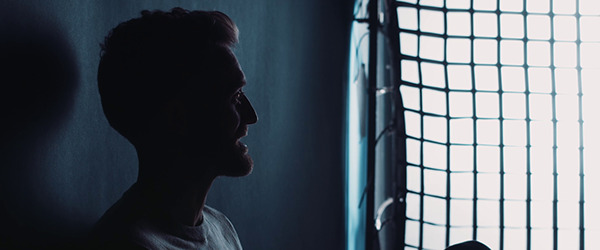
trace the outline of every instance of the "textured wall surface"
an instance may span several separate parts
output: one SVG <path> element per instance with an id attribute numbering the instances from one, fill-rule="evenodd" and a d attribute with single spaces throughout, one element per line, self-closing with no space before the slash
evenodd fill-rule
<path id="1" fill-rule="evenodd" d="M 259 122 L 249 127 L 249 136 L 245 140 L 255 161 L 255 170 L 250 176 L 242 178 L 218 178 L 209 194 L 208 204 L 224 212 L 236 226 L 245 249 L 341 249 L 344 245 L 344 167 L 345 77 L 347 41 L 352 1 L 285 0 L 162 1 L 158 0 L 136 1 L 101 0 L 55 1 L 30 0 L 10 1 L 0 1 L 0 30 L 2 70 L 0 77 L 3 114 L 0 180 L 2 237 L 0 247 L 9 244 L 36 246 L 42 244 L 62 244 L 79 240 L 109 206 L 134 182 L 137 174 L 137 159 L 133 147 L 123 138 L 110 128 L 102 112 L 96 85 L 99 44 L 110 29 L 121 22 L 137 16 L 142 9 L 169 9 L 176 6 L 193 9 L 220 10 L 231 16 L 240 29 L 240 43 L 235 51 L 246 74 L 248 83 L 245 90 L 257 110 Z M 36 240 L 21 241 L 33 235 Z M 22 62 L 15 64 L 15 54 Z"/>

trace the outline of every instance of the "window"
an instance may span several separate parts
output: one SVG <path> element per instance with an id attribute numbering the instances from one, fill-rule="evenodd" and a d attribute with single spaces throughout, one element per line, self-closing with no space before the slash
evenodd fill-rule
<path id="1" fill-rule="evenodd" d="M 600 24 L 600 2 L 588 0 L 560 0 L 444 1 L 422 1 L 397 1 L 401 65 L 412 65 L 416 70 L 403 72 L 400 90 L 404 101 L 408 142 L 406 249 L 442 249 L 448 245 L 472 239 L 482 241 L 493 249 L 573 249 L 580 245 L 582 249 L 600 249 L 600 218 L 594 211 L 600 211 L 600 196 L 592 190 L 600 190 L 599 127 L 598 98 L 600 91 L 597 80 L 600 75 L 600 32 L 590 27 Z M 417 55 L 406 52 L 418 47 Z"/>
<path id="2" fill-rule="evenodd" d="M 397 32 L 385 34 L 398 36 L 398 54 L 390 58 L 398 60 L 400 78 L 398 83 L 403 105 L 406 142 L 406 149 L 405 249 L 438 249 L 467 240 L 476 239 L 495 249 L 600 249 L 600 195 L 594 190 L 600 190 L 600 108 L 600 2 L 593 0 L 402 0 L 398 1 L 383 1 L 383 9 L 397 17 Z M 354 162 L 353 178 L 348 177 L 348 207 L 356 206 L 367 182 L 364 178 L 365 144 L 359 144 L 360 137 L 349 138 L 349 165 Z M 369 56 L 366 48 L 360 48 L 360 37 L 368 33 L 366 24 L 354 22 L 353 58 L 362 58 L 351 63 L 351 78 L 356 86 L 369 76 L 359 62 Z M 351 85 L 349 96 L 349 134 L 364 125 L 358 117 L 362 96 Z M 362 10 L 368 1 L 357 1 L 357 10 Z M 355 220 L 359 221 L 364 212 L 357 208 Z M 380 50 L 380 56 L 390 52 Z"/>

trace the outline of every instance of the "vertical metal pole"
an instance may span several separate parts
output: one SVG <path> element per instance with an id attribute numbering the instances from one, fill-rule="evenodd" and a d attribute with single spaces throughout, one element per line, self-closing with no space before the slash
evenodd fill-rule
<path id="1" fill-rule="evenodd" d="M 583 90 L 581 74 L 582 70 L 581 63 L 581 17 L 579 0 L 575 1 L 575 2 L 576 15 L 575 13 L 576 20 L 577 38 L 576 37 L 577 53 L 577 64 L 576 66 L 578 83 L 578 112 L 579 134 L 579 177 L 580 181 L 579 186 L 580 190 L 579 203 L 579 250 L 585 250 L 585 219 L 584 215 L 585 207 L 585 199 L 584 166 L 584 142 L 583 111 Z"/>
<path id="2" fill-rule="evenodd" d="M 451 196 L 452 192 L 451 188 L 452 186 L 451 177 L 451 170 L 450 166 L 451 158 L 450 145 L 451 145 L 450 100 L 450 94 L 448 76 L 448 53 L 444 53 L 443 58 L 442 64 L 444 68 L 444 85 L 446 113 L 445 117 L 446 127 L 446 142 L 445 146 L 446 154 L 446 192 L 445 203 L 446 207 L 445 232 L 445 246 L 450 246 L 451 216 Z M 446 7 L 442 9 L 443 14 L 444 24 L 443 34 L 448 38 L 448 11 Z M 448 40 L 446 37 L 443 42 L 444 44 L 444 48 L 448 48 Z M 444 0 L 444 6 L 446 6 L 446 0 Z"/>
<path id="3" fill-rule="evenodd" d="M 378 0 L 370 0 L 368 6 L 369 39 L 368 94 L 368 108 L 367 157 L 367 185 L 370 185 L 367 187 L 366 222 L 366 233 L 365 250 L 372 250 L 375 242 L 374 199 L 375 164 L 376 116 L 376 100 L 377 78 L 377 42 L 379 22 L 378 17 Z"/>
<path id="4" fill-rule="evenodd" d="M 524 71 L 525 95 L 525 104 L 526 138 L 526 211 L 526 250 L 531 250 L 532 241 L 531 208 L 532 194 L 531 196 L 532 186 L 531 157 L 531 122 L 530 99 L 530 87 L 529 76 L 528 53 L 528 39 L 526 35 L 524 38 L 524 51 L 523 55 L 524 65 L 523 67 Z M 529 34 L 528 27 L 528 18 L 524 16 L 523 29 L 525 34 Z M 527 10 L 527 1 L 523 1 L 523 10 Z"/>
<path id="5" fill-rule="evenodd" d="M 557 142 L 557 125 L 558 121 L 556 115 L 556 70 L 556 66 L 554 50 L 556 45 L 554 37 L 554 13 L 550 12 L 549 16 L 550 20 L 550 59 L 551 81 L 552 91 L 551 89 L 552 111 L 552 138 L 553 142 L 552 151 L 553 186 L 552 216 L 553 240 L 553 250 L 558 250 L 558 180 L 557 155 L 558 151 Z M 550 1 L 549 9 L 553 10 L 554 1 Z"/>
<path id="6" fill-rule="evenodd" d="M 478 222 L 477 218 L 478 196 L 477 188 L 478 186 L 477 182 L 478 172 L 477 173 L 478 166 L 477 162 L 478 148 L 478 144 L 477 135 L 478 131 L 477 122 L 478 117 L 476 116 L 477 112 L 477 108 L 476 95 L 477 90 L 475 82 L 475 78 L 474 47 L 474 42 L 475 38 L 474 33 L 474 4 L 472 0 L 469 10 L 470 14 L 470 24 L 471 22 L 470 32 L 471 36 L 470 41 L 471 48 L 470 55 L 470 62 L 471 84 L 472 102 L 473 136 L 473 181 L 473 203 L 472 210 L 473 214 L 472 219 L 473 223 L 472 228 L 473 230 L 472 235 L 472 239 L 475 240 L 477 239 Z"/>
<path id="7" fill-rule="evenodd" d="M 501 39 L 500 32 L 502 29 L 501 25 L 502 23 L 500 14 L 496 14 L 497 26 L 497 33 L 496 37 L 497 43 L 497 57 L 496 66 L 498 82 L 498 86 L 499 114 L 499 163 L 500 186 L 499 212 L 499 250 L 504 250 L 505 232 L 505 176 L 504 159 L 505 155 L 504 134 L 504 127 L 505 123 L 503 106 L 504 102 L 504 90 L 502 81 L 501 60 Z M 500 1 L 497 2 L 496 10 L 500 11 Z"/>
<path id="8" fill-rule="evenodd" d="M 390 50 L 391 58 L 389 63 L 391 70 L 390 79 L 393 84 L 393 91 L 392 96 L 394 108 L 393 111 L 393 119 L 395 119 L 395 126 L 392 146 L 393 164 L 393 193 L 394 201 L 392 205 L 396 237 L 393 244 L 394 249 L 405 250 L 405 234 L 407 181 L 406 177 L 407 173 L 406 150 L 406 135 L 404 109 L 403 101 L 400 92 L 401 79 L 400 72 L 400 62 L 401 60 L 399 36 L 399 27 L 397 14 L 395 0 L 387 0 L 387 5 L 388 9 L 384 10 L 388 16 L 388 25 L 387 30 L 389 35 L 387 36 L 388 46 Z"/>

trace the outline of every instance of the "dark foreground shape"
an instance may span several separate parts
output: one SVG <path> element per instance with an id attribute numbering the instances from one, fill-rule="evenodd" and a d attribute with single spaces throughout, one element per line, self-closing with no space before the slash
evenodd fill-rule
<path id="1" fill-rule="evenodd" d="M 461 243 L 450 246 L 447 248 L 445 249 L 448 250 L 490 250 L 490 248 L 483 244 L 477 241 L 467 241 Z"/>

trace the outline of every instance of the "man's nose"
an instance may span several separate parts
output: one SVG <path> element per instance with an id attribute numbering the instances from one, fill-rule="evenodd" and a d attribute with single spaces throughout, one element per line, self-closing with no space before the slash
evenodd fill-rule
<path id="1" fill-rule="evenodd" d="M 248 98 L 244 95 L 242 101 L 242 106 L 241 115 L 244 123 L 249 124 L 253 124 L 257 122 L 258 118 L 254 108 L 253 107 Z"/>

